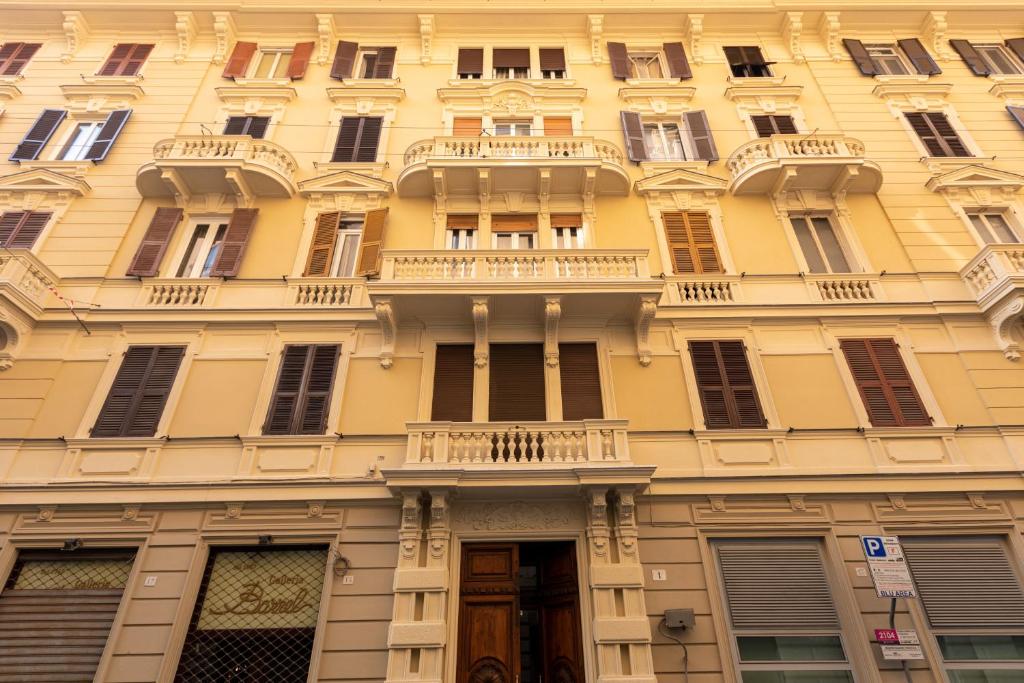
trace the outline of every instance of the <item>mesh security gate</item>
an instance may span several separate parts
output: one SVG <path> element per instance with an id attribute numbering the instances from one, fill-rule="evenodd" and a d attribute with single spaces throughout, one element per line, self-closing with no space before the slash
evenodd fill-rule
<path id="1" fill-rule="evenodd" d="M 175 679 L 176 683 L 222 682 L 239 683 L 302 683 L 307 680 L 326 570 L 327 548 L 303 546 L 287 548 L 216 548 L 211 550 Z"/>

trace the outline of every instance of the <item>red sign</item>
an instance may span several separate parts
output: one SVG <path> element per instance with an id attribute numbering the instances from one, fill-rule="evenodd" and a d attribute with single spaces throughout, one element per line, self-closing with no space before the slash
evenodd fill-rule
<path id="1" fill-rule="evenodd" d="M 880 644 L 888 644 L 897 645 L 901 642 L 897 631 L 892 629 L 875 629 L 875 639 Z"/>

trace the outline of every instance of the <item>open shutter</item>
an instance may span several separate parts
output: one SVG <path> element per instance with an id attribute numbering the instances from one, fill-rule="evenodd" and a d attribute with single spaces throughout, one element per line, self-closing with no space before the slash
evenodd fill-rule
<path id="1" fill-rule="evenodd" d="M 955 49 L 965 63 L 976 76 L 985 76 L 990 75 L 991 71 L 988 65 L 970 42 L 966 40 L 959 39 L 949 40 L 950 45 Z"/>
<path id="2" fill-rule="evenodd" d="M 338 229 L 342 215 L 339 211 L 319 214 L 316 221 L 311 247 L 304 274 L 308 277 L 319 277 L 328 276 L 333 259 Z"/>
<path id="3" fill-rule="evenodd" d="M 471 422 L 473 418 L 473 392 L 475 367 L 474 362 L 474 345 L 440 345 L 436 347 L 431 420 L 436 421 Z"/>
<path id="4" fill-rule="evenodd" d="M 925 113 L 917 112 L 906 112 L 906 116 L 913 129 L 925 146 L 930 156 L 947 156 L 946 151 L 941 142 L 938 136 L 926 118 Z"/>
<path id="5" fill-rule="evenodd" d="M 1007 110 L 1021 128 L 1024 129 L 1024 107 L 1018 106 L 1008 105 Z"/>
<path id="6" fill-rule="evenodd" d="M 458 52 L 457 71 L 460 74 L 469 74 L 482 75 L 483 69 L 483 48 L 460 48 Z"/>
<path id="7" fill-rule="evenodd" d="M 841 341 L 841 347 L 871 422 L 872 426 L 928 426 L 931 421 L 911 379 L 894 339 L 846 339 Z"/>
<path id="8" fill-rule="evenodd" d="M 155 435 L 165 405 L 177 374 L 181 361 L 184 356 L 184 347 L 157 347 L 147 375 L 141 386 L 136 398 L 133 412 L 124 432 L 124 436 L 145 437 Z"/>
<path id="9" fill-rule="evenodd" d="M 287 75 L 289 79 L 296 80 L 303 78 L 306 72 L 313 53 L 315 48 L 315 42 L 304 42 L 298 43 L 294 46 L 291 60 L 289 64 Z"/>
<path id="10" fill-rule="evenodd" d="M 53 214 L 46 212 L 8 212 L 0 216 L 0 247 L 11 249 L 31 249 Z"/>
<path id="11" fill-rule="evenodd" d="M 732 628 L 762 630 L 769 633 L 787 629 L 802 630 L 837 630 L 840 626 L 819 545 L 816 541 L 720 541 L 715 543 Z"/>
<path id="12" fill-rule="evenodd" d="M 1022 61 L 1024 61 L 1024 38 L 1013 38 L 1005 41 L 1005 45 Z"/>
<path id="13" fill-rule="evenodd" d="M 10 238 L 21 223 L 25 220 L 27 212 L 6 212 L 0 215 L 0 247 L 6 247 Z"/>
<path id="14" fill-rule="evenodd" d="M 696 110 L 685 113 L 684 118 L 688 135 L 689 135 L 692 147 L 698 159 L 709 161 L 717 161 L 719 158 L 705 110 Z"/>
<path id="15" fill-rule="evenodd" d="M 490 378 L 489 407 L 489 421 L 543 421 L 547 419 L 545 397 L 544 356 L 542 344 L 492 344 L 490 348 L 489 367 Z"/>
<path id="16" fill-rule="evenodd" d="M 351 78 L 353 72 L 359 44 L 346 41 L 338 41 L 337 48 L 330 75 L 332 79 L 339 80 Z"/>
<path id="17" fill-rule="evenodd" d="M 85 158 L 94 162 L 103 161 L 106 157 L 130 116 L 133 110 L 115 110 L 109 114 L 96 140 L 90 147 Z"/>
<path id="18" fill-rule="evenodd" d="M 539 63 L 541 71 L 566 71 L 566 66 L 565 53 L 563 48 L 539 48 Z"/>
<path id="19" fill-rule="evenodd" d="M 29 43 L 5 43 L 0 49 L 0 75 L 9 76 L 19 75 L 41 46 L 41 44 Z"/>
<path id="20" fill-rule="evenodd" d="M 393 77 L 394 66 L 396 61 L 396 47 L 380 47 L 377 51 L 377 58 L 374 67 L 373 78 L 380 79 L 389 79 Z"/>
<path id="21" fill-rule="evenodd" d="M 378 149 L 383 122 L 383 117 L 363 117 L 361 120 L 361 127 L 354 161 L 361 162 L 368 162 L 372 163 L 377 161 Z"/>
<path id="22" fill-rule="evenodd" d="M 919 74 L 926 75 L 937 75 L 942 73 L 940 68 L 918 39 L 913 38 L 909 39 L 901 39 L 896 42 L 910 60 Z"/>
<path id="23" fill-rule="evenodd" d="M 640 114 L 636 112 L 622 111 L 621 116 L 622 127 L 627 149 L 627 155 L 630 160 L 635 162 L 639 162 L 647 160 L 648 156 L 643 135 L 643 131 Z"/>
<path id="24" fill-rule="evenodd" d="M 124 436 L 145 437 L 155 435 L 158 424 L 184 354 L 184 346 L 132 346 L 126 351 L 121 365 L 91 433 L 91 437 L 117 437 Z"/>
<path id="25" fill-rule="evenodd" d="M 104 64 L 96 74 L 102 76 L 110 76 L 119 75 L 122 66 L 136 45 L 133 44 L 116 44 Z"/>
<path id="26" fill-rule="evenodd" d="M 456 117 L 453 121 L 453 136 L 478 137 L 482 134 L 482 119 L 469 117 Z"/>
<path id="27" fill-rule="evenodd" d="M 673 259 L 674 271 L 679 274 L 688 273 L 722 273 L 722 268 L 708 214 L 703 212 L 666 212 L 662 214 L 669 246 Z"/>
<path id="28" fill-rule="evenodd" d="M 918 592 L 932 628 L 1024 628 L 1024 592 L 1002 539 L 988 537 L 934 538 L 902 536 L 900 540 Z"/>
<path id="29" fill-rule="evenodd" d="M 573 126 L 571 117 L 544 117 L 543 122 L 545 136 L 573 136 Z"/>
<path id="30" fill-rule="evenodd" d="M 862 41 L 851 39 L 843 39 L 843 45 L 852 58 L 862 74 L 868 76 L 874 76 L 881 72 L 878 65 L 865 47 Z"/>
<path id="31" fill-rule="evenodd" d="M 141 277 L 156 276 L 163 256 L 168 246 L 176 228 L 183 216 L 183 209 L 162 207 L 157 209 L 133 259 L 131 266 L 127 269 L 127 275 Z"/>
<path id="32" fill-rule="evenodd" d="M 44 109 L 9 158 L 10 161 L 18 161 L 35 160 L 65 118 L 66 110 Z"/>
<path id="33" fill-rule="evenodd" d="M 363 234 L 357 257 L 356 276 L 375 276 L 379 274 L 382 260 L 382 252 L 388 208 L 383 208 L 369 211 L 365 215 Z"/>
<path id="34" fill-rule="evenodd" d="M 689 345 L 707 428 L 764 428 L 766 424 L 759 402 L 752 375 L 742 341 L 691 341 Z"/>
<path id="35" fill-rule="evenodd" d="M 624 43 L 608 42 L 607 46 L 613 78 L 624 80 L 630 78 L 631 72 L 627 49 Z"/>
<path id="36" fill-rule="evenodd" d="M 563 419 L 569 421 L 592 419 L 600 419 L 604 418 L 597 346 L 593 343 L 570 343 L 558 345 Z"/>
<path id="37" fill-rule="evenodd" d="M 240 41 L 235 44 L 235 45 L 222 73 L 222 77 L 227 78 L 241 78 L 245 76 L 247 69 L 252 58 L 255 54 L 258 48 L 257 43 Z"/>
<path id="38" fill-rule="evenodd" d="M 241 116 L 228 117 L 223 133 L 225 135 L 243 135 L 248 127 L 249 117 Z"/>
<path id="39" fill-rule="evenodd" d="M 674 43 L 664 43 L 663 46 L 664 53 L 668 64 L 670 76 L 674 78 L 687 79 L 692 78 L 692 72 L 685 51 L 683 44 L 678 42 Z"/>
<path id="40" fill-rule="evenodd" d="M 324 433 L 340 347 L 336 345 L 319 345 L 313 347 L 309 361 L 303 399 L 301 403 L 297 422 L 294 426 L 293 434 L 319 435 Z"/>
<path id="41" fill-rule="evenodd" d="M 218 257 L 210 272 L 210 276 L 232 277 L 237 275 L 246 248 L 252 233 L 259 209 L 235 209 L 227 227 Z"/>
<path id="42" fill-rule="evenodd" d="M 744 57 L 743 48 L 734 46 L 727 46 L 723 48 L 729 65 L 731 66 L 742 66 L 746 63 Z"/>
<path id="43" fill-rule="evenodd" d="M 117 75 L 122 76 L 134 76 L 139 72 L 155 46 L 152 44 L 135 44 L 128 56 L 125 58 Z"/>
<path id="44" fill-rule="evenodd" d="M 963 157 L 972 156 L 944 113 L 938 112 L 927 112 L 925 116 L 938 136 L 944 143 L 949 156 Z"/>

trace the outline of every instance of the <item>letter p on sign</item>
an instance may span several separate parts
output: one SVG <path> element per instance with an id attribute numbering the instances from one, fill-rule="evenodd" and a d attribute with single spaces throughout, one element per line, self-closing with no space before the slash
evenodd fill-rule
<path id="1" fill-rule="evenodd" d="M 886 557 L 886 551 L 881 537 L 872 537 L 863 537 L 862 541 L 865 549 L 865 553 L 868 558 L 882 558 Z"/>

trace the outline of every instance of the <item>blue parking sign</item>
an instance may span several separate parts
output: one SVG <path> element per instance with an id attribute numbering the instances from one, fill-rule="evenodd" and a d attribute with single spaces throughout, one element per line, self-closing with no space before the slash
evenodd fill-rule
<path id="1" fill-rule="evenodd" d="M 886 558 L 886 550 L 883 542 L 883 538 L 878 536 L 863 536 L 862 541 L 866 557 L 871 558 Z"/>

